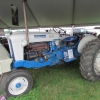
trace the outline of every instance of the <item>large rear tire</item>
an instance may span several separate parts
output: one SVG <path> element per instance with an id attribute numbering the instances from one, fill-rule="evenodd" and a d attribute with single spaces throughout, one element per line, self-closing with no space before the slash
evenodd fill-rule
<path id="1" fill-rule="evenodd" d="M 82 76 L 88 80 L 93 81 L 95 81 L 100 80 L 100 39 L 96 39 L 91 41 L 90 41 L 83 50 L 80 60 L 80 68 Z"/>
<path id="2" fill-rule="evenodd" d="M 32 77 L 28 72 L 24 70 L 19 69 L 17 70 L 11 71 L 11 72 L 7 74 L 2 78 L 1 87 L 2 94 L 7 98 L 10 97 L 15 97 L 19 95 L 27 93 L 32 87 L 33 85 L 33 81 Z"/>

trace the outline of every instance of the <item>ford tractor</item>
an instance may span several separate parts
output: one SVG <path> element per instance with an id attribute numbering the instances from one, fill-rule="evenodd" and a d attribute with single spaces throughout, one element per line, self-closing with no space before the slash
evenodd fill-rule
<path id="1" fill-rule="evenodd" d="M 87 78 L 92 72 L 93 74 L 89 79 L 95 80 L 94 79 L 94 72 L 92 71 L 88 74 L 87 70 L 93 70 L 91 69 L 85 69 L 84 65 L 87 64 L 86 60 L 88 61 L 88 59 L 92 59 L 90 55 L 86 59 L 83 57 L 87 57 L 84 55 L 88 55 L 91 53 L 96 50 L 98 50 L 98 48 L 94 48 L 94 45 L 92 44 L 96 43 L 95 47 L 96 46 L 100 45 L 98 43 L 99 40 L 94 40 L 97 37 L 91 35 L 83 38 L 82 37 L 81 35 L 75 36 L 69 36 L 62 38 L 58 33 L 42 32 L 29 33 L 29 45 L 26 40 L 26 36 L 24 32 L 20 32 L 22 33 L 16 33 L 9 36 L 7 38 L 9 49 L 9 50 L 3 46 L 5 46 L 4 44 L 0 44 L 0 73 L 1 77 L 0 84 L 0 88 L 2 92 L 5 97 L 11 97 L 11 96 L 15 97 L 21 94 L 27 93 L 32 87 L 33 85 L 33 79 L 31 75 L 24 69 L 28 68 L 27 69 L 31 68 L 36 69 L 41 68 L 46 66 L 50 66 L 59 65 L 63 63 L 71 62 L 77 59 L 80 55 L 82 51 L 85 52 L 85 49 L 83 49 L 88 42 L 94 39 L 93 43 L 89 43 L 89 47 L 88 45 L 86 49 L 88 51 L 82 55 L 81 59 L 84 60 L 85 64 L 82 63 L 82 60 L 81 63 L 82 66 L 80 68 L 82 72 L 82 75 Z M 98 71 L 98 67 L 96 67 L 95 72 L 96 72 L 98 76 L 99 73 Z M 99 63 L 98 58 L 93 58 L 95 61 Z M 92 48 L 90 53 L 88 50 L 90 48 Z M 99 56 L 99 50 L 98 53 L 95 55 Z M 89 65 L 91 64 L 92 66 L 92 63 L 88 63 Z M 93 64 L 96 66 L 95 63 Z M 6 44 L 7 46 L 7 41 Z"/>
<path id="2" fill-rule="evenodd" d="M 17 33 L 11 35 L 7 37 L 7 41 L 1 40 L 0 49 L 0 89 L 3 95 L 7 98 L 12 96 L 15 97 L 22 94 L 27 93 L 33 86 L 33 79 L 31 75 L 25 69 L 33 68 L 34 69 L 43 68 L 41 67 L 50 66 L 59 65 L 63 63 L 71 62 L 75 60 L 80 57 L 80 56 L 82 52 L 80 67 L 82 75 L 87 79 L 90 80 L 94 81 L 99 79 L 100 77 L 100 70 L 99 66 L 100 60 L 99 61 L 100 55 L 100 46 L 99 44 L 100 40 L 98 39 L 95 38 L 97 37 L 90 35 L 85 37 L 84 38 L 82 34 L 74 34 L 74 36 L 65 36 L 63 37 L 57 33 L 47 32 L 42 32 L 28 33 L 27 23 L 26 16 L 25 8 L 25 4 L 27 0 L 23 0 L 24 21 L 25 23 L 26 35 L 25 32 Z M 18 10 L 16 6 L 13 6 L 11 3 L 12 15 L 12 24 L 14 25 L 18 25 L 18 15 Z M 85 44 L 89 43 L 88 44 L 88 45 Z M 88 42 L 91 41 L 93 42 Z"/>

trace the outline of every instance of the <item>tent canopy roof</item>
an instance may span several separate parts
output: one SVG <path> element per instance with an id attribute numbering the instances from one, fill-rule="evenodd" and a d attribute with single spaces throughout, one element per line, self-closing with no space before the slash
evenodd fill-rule
<path id="1" fill-rule="evenodd" d="M 88 25 L 99 24 L 100 22 L 100 11 L 99 13 L 100 5 L 100 0 L 27 0 L 26 8 L 27 20 L 28 28 L 39 27 L 46 27 L 63 26 L 69 26 L 76 25 L 74 26 L 83 25 Z M 0 28 L 24 28 L 24 22 L 23 11 L 22 0 L 8 0 L 10 1 L 4 0 L 0 0 Z M 18 8 L 19 26 L 16 26 L 12 25 L 12 19 L 11 8 L 11 4 L 18 7 Z"/>

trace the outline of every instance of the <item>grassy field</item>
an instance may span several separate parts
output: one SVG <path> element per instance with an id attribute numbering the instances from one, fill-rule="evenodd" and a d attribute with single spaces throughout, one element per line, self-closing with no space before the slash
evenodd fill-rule
<path id="1" fill-rule="evenodd" d="M 34 79 L 34 87 L 26 94 L 19 96 L 15 98 L 10 98 L 6 100 L 100 100 L 100 81 L 96 82 L 90 82 L 86 80 L 81 76 L 79 68 L 79 64 L 78 61 L 77 61 L 64 65 L 60 67 L 47 67 L 39 69 L 31 69 L 29 70 L 32 75 Z"/>

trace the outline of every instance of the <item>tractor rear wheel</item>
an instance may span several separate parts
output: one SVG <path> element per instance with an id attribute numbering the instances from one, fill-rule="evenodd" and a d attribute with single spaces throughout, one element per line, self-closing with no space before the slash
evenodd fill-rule
<path id="1" fill-rule="evenodd" d="M 90 41 L 83 50 L 80 60 L 80 66 L 81 74 L 84 75 L 82 76 L 88 80 L 93 81 L 95 81 L 100 80 L 100 39 L 96 39 L 91 41 Z"/>
<path id="2" fill-rule="evenodd" d="M 14 70 L 10 72 L 3 77 L 1 81 L 1 86 L 0 84 L 2 93 L 6 98 L 11 97 L 15 97 L 22 94 L 26 93 L 32 88 L 33 82 L 32 76 L 26 71 L 25 70 L 17 69 L 18 70 Z"/>

